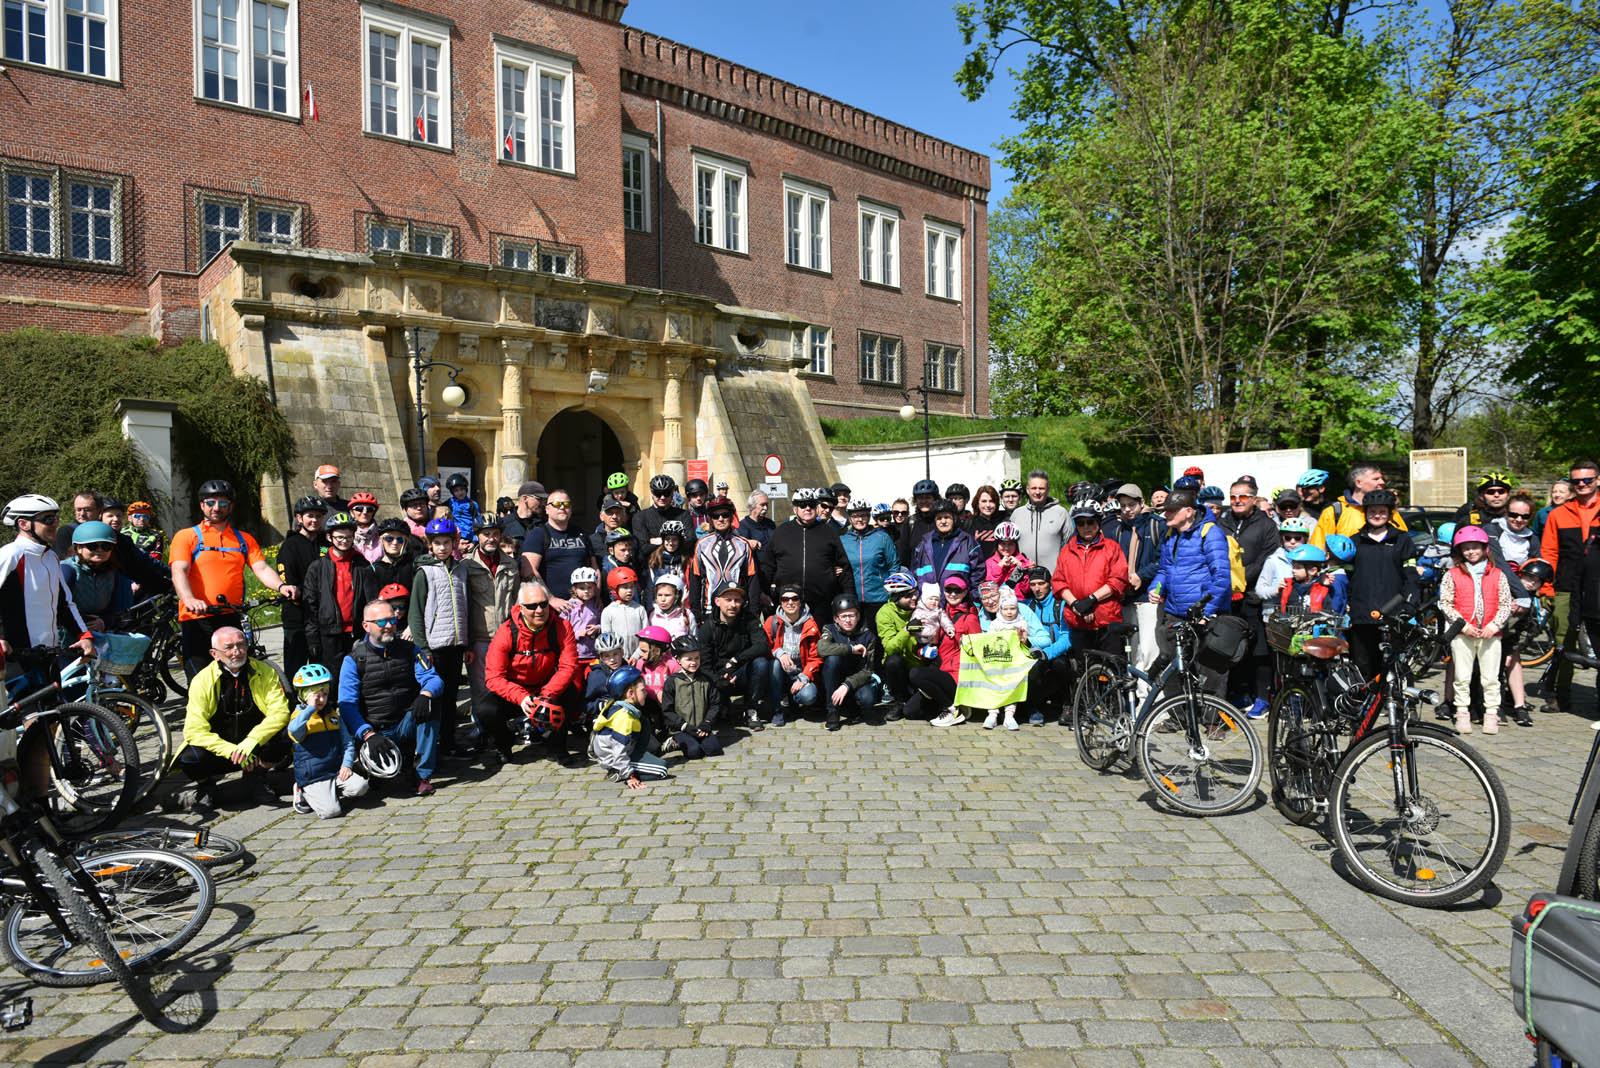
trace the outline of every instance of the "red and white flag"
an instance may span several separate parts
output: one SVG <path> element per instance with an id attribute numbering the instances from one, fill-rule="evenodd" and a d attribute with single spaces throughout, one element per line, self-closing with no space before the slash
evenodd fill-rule
<path id="1" fill-rule="evenodd" d="M 428 141 L 426 124 L 424 114 L 420 112 L 416 116 L 415 124 L 418 140 Z"/>
<path id="2" fill-rule="evenodd" d="M 516 154 L 512 128 L 508 128 L 505 135 L 504 144 L 507 158 L 515 159 Z"/>
<path id="3" fill-rule="evenodd" d="M 314 121 L 320 121 L 320 113 L 317 107 L 314 94 L 314 87 L 308 81 L 305 92 L 305 108 L 307 117 Z"/>

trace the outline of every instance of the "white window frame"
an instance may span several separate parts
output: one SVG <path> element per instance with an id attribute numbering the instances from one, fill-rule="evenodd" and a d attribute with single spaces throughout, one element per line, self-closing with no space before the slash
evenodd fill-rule
<path id="1" fill-rule="evenodd" d="M 557 244 L 546 244 L 533 239 L 500 236 L 496 238 L 496 265 L 506 268 L 567 277 L 577 277 L 576 250 L 570 246 Z M 527 260 L 526 266 L 506 260 L 520 256 Z"/>
<path id="2" fill-rule="evenodd" d="M 238 58 L 237 71 L 240 99 L 231 101 L 221 95 L 221 85 L 217 96 L 207 96 L 205 92 L 205 53 L 206 45 L 203 8 L 207 0 L 192 0 L 193 38 L 194 94 L 197 99 L 260 113 L 299 119 L 301 104 L 301 84 L 299 74 L 298 19 L 299 0 L 237 0 L 237 39 L 233 49 Z M 285 105 L 284 110 L 256 107 L 254 103 L 254 45 L 254 8 L 258 4 L 285 8 Z"/>
<path id="3" fill-rule="evenodd" d="M 811 374 L 829 376 L 833 374 L 833 356 L 832 329 L 826 326 L 812 325 L 807 330 L 807 351 L 809 359 L 808 369 Z"/>
<path id="4" fill-rule="evenodd" d="M 369 254 L 376 251 L 396 251 L 447 259 L 455 256 L 454 231 L 447 226 L 427 223 L 404 218 L 366 214 L 363 219 L 362 237 L 365 251 Z M 397 231 L 401 234 L 399 248 L 375 248 L 372 241 L 373 230 L 377 228 Z M 419 236 L 442 239 L 442 252 L 422 251 L 417 248 Z"/>
<path id="5" fill-rule="evenodd" d="M 903 386 L 905 366 L 903 338 L 891 335 L 884 335 L 862 330 L 859 336 L 858 363 L 858 380 L 865 384 Z M 882 371 L 887 365 L 884 349 L 886 341 L 894 344 L 894 377 L 879 375 L 870 376 L 862 373 L 869 340 L 873 342 L 872 350 L 875 370 Z"/>
<path id="6" fill-rule="evenodd" d="M 788 265 L 825 273 L 831 272 L 831 193 L 826 189 L 797 179 L 785 178 L 784 183 L 783 215 L 785 238 L 785 258 Z"/>
<path id="7" fill-rule="evenodd" d="M 900 286 L 900 239 L 903 228 L 903 217 L 899 211 L 888 206 L 859 201 L 858 221 L 860 258 L 860 277 L 863 281 L 896 288 Z M 892 239 L 886 242 L 883 235 L 886 224 L 893 227 Z"/>
<path id="8" fill-rule="evenodd" d="M 197 261 L 202 269 L 232 242 L 226 243 L 208 257 L 206 250 L 205 205 L 210 204 L 234 206 L 240 210 L 240 232 L 237 240 L 255 241 L 286 247 L 300 247 L 303 243 L 305 220 L 302 205 L 247 195 L 202 189 L 195 192 L 196 249 Z M 291 215 L 290 240 L 284 241 L 275 231 L 264 238 L 259 228 L 258 211 L 269 211 Z"/>
<path id="9" fill-rule="evenodd" d="M 571 61 L 516 46 L 504 41 L 495 41 L 494 88 L 496 107 L 496 157 L 499 162 L 516 164 L 558 173 L 575 174 L 576 139 L 574 70 Z M 509 67 L 521 71 L 524 76 L 522 111 L 511 109 L 502 88 L 505 70 Z M 545 78 L 562 80 L 563 88 L 559 118 L 547 112 L 542 83 Z M 559 159 L 547 158 L 544 153 L 545 130 L 560 134 Z M 508 155 L 505 143 L 508 133 L 512 136 L 513 150 Z"/>
<path id="10" fill-rule="evenodd" d="M 121 260 L 119 233 L 122 207 L 120 181 L 108 178 L 94 178 L 84 175 L 67 174 L 62 177 L 63 231 L 62 238 L 63 258 L 78 262 L 115 267 Z M 101 208 L 92 204 L 81 208 L 73 203 L 72 192 L 75 185 L 110 189 L 110 204 L 108 208 Z M 106 259 L 93 256 L 93 244 L 99 239 L 91 230 L 95 219 L 106 219 L 111 253 Z M 90 230 L 87 236 L 91 255 L 79 257 L 72 250 L 72 244 L 76 237 L 76 218 L 81 215 L 89 220 Z"/>
<path id="11" fill-rule="evenodd" d="M 924 386 L 928 389 L 951 393 L 962 392 L 962 349 L 958 346 L 935 342 L 927 342 L 925 352 Z M 950 356 L 954 357 L 953 363 L 946 358 Z"/>
<path id="12" fill-rule="evenodd" d="M 743 165 L 721 157 L 695 152 L 692 156 L 693 217 L 696 243 L 700 245 L 743 254 L 749 254 L 748 231 L 748 207 L 749 181 L 747 168 Z M 728 224 L 728 201 L 727 184 L 730 179 L 738 180 L 736 220 L 731 233 Z M 712 204 L 708 207 L 700 202 L 702 174 L 709 178 Z"/>
<path id="13" fill-rule="evenodd" d="M 961 255 L 962 231 L 958 227 L 927 220 L 925 224 L 925 255 L 926 293 L 931 296 L 958 301 L 962 299 Z"/>
<path id="14" fill-rule="evenodd" d="M 124 210 L 124 180 L 119 176 L 0 160 L 0 255 L 71 266 L 119 268 L 125 265 L 127 256 Z M 47 230 L 50 243 L 49 252 L 38 252 L 32 246 L 32 233 L 36 228 L 30 224 L 29 248 L 12 248 L 10 228 L 10 179 L 15 176 L 47 181 L 49 191 L 47 201 L 36 201 L 31 196 L 20 202 L 48 210 Z M 79 210 L 92 217 L 110 218 L 112 259 L 73 256 L 72 249 L 72 227 L 74 214 Z M 70 192 L 74 182 L 112 188 L 111 209 L 73 209 Z"/>
<path id="15" fill-rule="evenodd" d="M 373 136 L 449 150 L 453 143 L 450 34 L 448 25 L 397 13 L 391 10 L 362 7 L 360 40 L 363 131 Z M 373 86 L 370 41 L 374 30 L 398 37 L 396 56 L 396 132 L 374 128 L 372 120 Z M 412 75 L 412 50 L 415 43 L 430 45 L 438 49 L 438 88 L 435 94 L 415 85 Z M 429 99 L 437 97 L 437 126 L 428 128 L 428 138 L 417 138 L 415 126 L 420 107 Z"/>
<path id="16" fill-rule="evenodd" d="M 647 233 L 652 230 L 652 219 L 650 211 L 651 197 L 651 144 L 645 138 L 624 134 L 622 138 L 624 221 L 625 230 Z M 630 155 L 636 155 L 639 160 L 639 184 L 636 189 L 628 184 L 628 160 Z M 630 197 L 636 198 L 639 211 L 638 226 L 630 222 Z"/>
<path id="17" fill-rule="evenodd" d="M 117 81 L 120 77 L 120 0 L 105 0 L 106 12 L 102 18 L 85 10 L 70 13 L 67 6 L 70 0 L 3 0 L 0 4 L 0 63 L 19 63 L 72 73 L 90 78 Z M 67 25 L 72 16 L 105 23 L 105 71 L 99 75 L 90 71 L 86 51 L 83 70 L 77 70 L 68 66 Z M 27 56 L 26 29 L 23 55 L 14 55 L 5 52 L 3 29 L 5 11 L 13 6 L 41 10 L 44 15 L 44 47 L 42 59 L 34 59 Z"/>

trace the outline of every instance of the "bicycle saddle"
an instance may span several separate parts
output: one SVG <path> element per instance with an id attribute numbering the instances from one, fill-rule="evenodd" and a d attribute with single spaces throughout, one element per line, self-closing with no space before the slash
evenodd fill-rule
<path id="1" fill-rule="evenodd" d="M 1327 660 L 1343 655 L 1349 651 L 1349 645 L 1346 640 L 1335 637 L 1314 637 L 1306 640 L 1301 647 L 1304 654 L 1315 658 Z"/>
<path id="2" fill-rule="evenodd" d="M 1106 632 L 1112 636 L 1118 636 L 1132 632 L 1136 629 L 1134 625 L 1124 622 L 1114 622 L 1107 625 Z"/>

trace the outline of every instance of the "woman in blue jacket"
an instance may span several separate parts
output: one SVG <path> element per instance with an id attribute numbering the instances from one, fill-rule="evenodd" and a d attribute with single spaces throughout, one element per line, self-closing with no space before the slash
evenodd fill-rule
<path id="1" fill-rule="evenodd" d="M 899 555 L 894 540 L 886 530 L 871 526 L 871 505 L 863 498 L 857 498 L 849 506 L 847 527 L 838 535 L 852 570 L 852 591 L 861 606 L 861 617 L 868 629 L 876 633 L 876 613 L 886 601 L 885 583 L 891 573 L 899 567 Z"/>

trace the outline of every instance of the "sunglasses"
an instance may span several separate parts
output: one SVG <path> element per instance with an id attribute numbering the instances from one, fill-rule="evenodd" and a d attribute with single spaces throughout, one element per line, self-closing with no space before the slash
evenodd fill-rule
<path id="1" fill-rule="evenodd" d="M 357 513 L 369 513 L 377 511 L 376 506 L 375 505 L 352 505 L 350 511 Z"/>
<path id="2" fill-rule="evenodd" d="M 1309 536 L 1299 533 L 1283 533 L 1280 536 L 1283 541 L 1306 541 Z"/>
<path id="3" fill-rule="evenodd" d="M 1597 480 L 1597 476 L 1592 476 L 1588 477 L 1573 477 L 1568 480 L 1574 485 L 1588 485 L 1592 484 Z"/>
<path id="4" fill-rule="evenodd" d="M 95 543 L 90 543 L 80 546 L 96 552 L 111 552 L 114 548 L 114 544 L 103 542 L 97 542 Z"/>
<path id="5" fill-rule="evenodd" d="M 392 626 L 397 626 L 401 621 L 402 617 L 398 616 L 391 616 L 379 619 L 366 620 L 366 624 L 382 628 Z"/>
<path id="6" fill-rule="evenodd" d="M 1080 517 L 1074 520 L 1076 525 L 1091 525 L 1100 523 L 1099 518 L 1089 517 Z"/>
<path id="7" fill-rule="evenodd" d="M 381 535 L 381 541 L 402 541 L 406 538 L 405 534 L 389 532 Z"/>
<path id="8" fill-rule="evenodd" d="M 1508 512 L 1508 518 L 1529 521 L 1532 517 L 1531 513 Z"/>
<path id="9" fill-rule="evenodd" d="M 537 611 L 548 610 L 549 606 L 547 601 L 539 601 L 537 602 L 525 602 L 521 605 L 525 610 L 532 611 Z"/>
<path id="10" fill-rule="evenodd" d="M 551 501 L 547 503 L 547 508 L 558 510 L 572 510 L 572 504 L 568 501 Z"/>
<path id="11" fill-rule="evenodd" d="M 798 596 L 794 595 L 785 595 L 779 598 L 781 602 L 792 602 L 797 603 L 802 599 Z"/>
<path id="12" fill-rule="evenodd" d="M 1252 494 L 1245 494 L 1241 495 L 1230 495 L 1230 501 L 1235 502 L 1251 501 L 1255 499 L 1256 495 Z"/>
<path id="13" fill-rule="evenodd" d="M 905 510 L 895 510 L 891 512 L 891 518 L 903 519 L 909 517 L 909 511 Z"/>
<path id="14" fill-rule="evenodd" d="M 226 505 L 231 505 L 233 503 L 231 499 L 223 498 L 206 498 L 201 501 L 202 505 L 206 507 L 220 507 Z"/>

